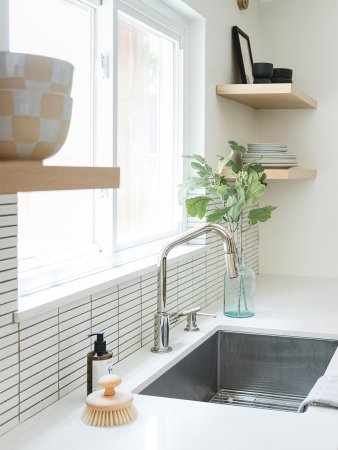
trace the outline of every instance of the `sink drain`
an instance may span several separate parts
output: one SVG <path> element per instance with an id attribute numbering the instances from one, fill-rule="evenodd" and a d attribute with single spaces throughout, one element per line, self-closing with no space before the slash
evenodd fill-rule
<path id="1" fill-rule="evenodd" d="M 217 393 L 209 402 L 212 403 L 223 404 L 237 406 L 242 406 L 254 408 L 277 410 L 283 411 L 296 412 L 304 398 L 303 396 L 299 396 L 282 394 L 259 392 L 234 390 L 226 389 L 220 389 Z"/>

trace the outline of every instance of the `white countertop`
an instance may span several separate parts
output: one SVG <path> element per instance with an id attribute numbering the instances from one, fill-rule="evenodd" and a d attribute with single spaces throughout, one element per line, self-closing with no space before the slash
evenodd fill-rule
<path id="1" fill-rule="evenodd" d="M 172 399 L 135 395 L 134 402 L 139 414 L 134 422 L 123 426 L 106 429 L 86 426 L 80 420 L 85 394 L 84 389 L 79 389 L 0 438 L 0 450 L 86 450 L 111 448 L 115 450 L 185 450 L 190 447 L 199 450 L 207 449 L 252 450 L 338 450 L 338 409 L 313 407 L 303 414 L 236 407 Z M 138 392 L 152 380 L 156 378 L 218 329 L 338 339 L 338 279 L 315 279 L 261 275 L 257 279 L 256 316 L 246 319 L 232 319 L 224 317 L 220 305 L 211 305 L 207 311 L 217 313 L 217 318 L 199 317 L 200 332 L 186 333 L 181 325 L 172 330 L 171 343 L 173 349 L 172 353 L 158 355 L 150 352 L 150 346 L 142 349 L 115 366 L 115 371 L 123 377 L 122 389 Z M 338 374 L 338 356 L 337 351 L 327 371 Z"/>

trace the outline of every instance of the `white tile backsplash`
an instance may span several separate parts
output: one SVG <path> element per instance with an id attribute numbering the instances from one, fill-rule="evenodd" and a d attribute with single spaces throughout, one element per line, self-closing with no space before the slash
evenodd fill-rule
<path id="1" fill-rule="evenodd" d="M 90 342 L 87 336 L 79 336 L 77 343 L 72 345 L 66 345 L 65 348 L 60 349 L 58 346 L 59 356 L 59 368 L 70 365 L 73 361 L 77 361 L 81 356 L 81 355 L 85 356 L 86 352 L 90 351 L 91 347 L 90 346 Z"/>
<path id="2" fill-rule="evenodd" d="M 5 326 L 11 324 L 12 324 L 13 320 L 13 312 L 5 314 L 4 315 L 0 315 L 0 329 Z M 0 307 L 2 306 L 1 304 Z"/>
<path id="3" fill-rule="evenodd" d="M 3 215 L 5 216 L 0 216 L 1 219 L 0 223 L 1 227 L 6 227 L 17 226 L 18 222 L 17 221 L 17 216 L 13 215 Z"/>
<path id="4" fill-rule="evenodd" d="M 4 364 L 2 364 L 0 374 L 0 391 L 1 393 L 4 389 L 2 387 L 7 381 L 7 380 L 11 378 L 15 378 L 18 374 L 18 365 L 11 365 L 7 367 L 3 368 Z"/>
<path id="5" fill-rule="evenodd" d="M 18 324 L 12 324 L 12 313 L 17 310 L 17 289 L 18 285 L 17 278 L 17 195 L 2 195 L 0 198 L 0 393 L 0 434 L 4 433 L 18 424 L 19 420 L 19 346 Z"/>
<path id="6" fill-rule="evenodd" d="M 3 389 L 2 393 L 0 390 L 1 402 L 5 402 L 10 399 L 15 397 L 18 395 L 19 383 L 19 376 L 17 375 L 10 379 L 6 380 L 6 382 L 1 385 L 0 389 Z"/>
<path id="7" fill-rule="evenodd" d="M 15 290 L 17 289 L 17 281 L 15 278 L 14 280 L 10 280 L 6 281 L 0 283 L 0 294 Z"/>
<path id="8" fill-rule="evenodd" d="M 18 227 L 15 225 L 11 226 L 6 226 L 0 227 L 0 239 L 2 238 L 11 237 L 15 237 L 16 239 L 17 235 Z"/>
<path id="9" fill-rule="evenodd" d="M 2 398 L 0 412 L 0 435 L 4 433 L 66 395 L 79 386 L 83 386 L 84 394 L 86 379 L 86 355 L 92 348 L 93 339 L 88 338 L 89 333 L 104 330 L 108 349 L 113 351 L 114 363 L 122 360 L 145 345 L 150 348 L 153 344 L 154 316 L 157 306 L 157 270 L 152 270 L 118 285 L 112 279 L 112 286 L 72 303 L 20 323 L 20 325 L 12 323 L 12 313 L 17 310 L 17 216 L 16 195 L 0 195 L 0 394 Z M 168 260 L 167 281 L 167 312 L 175 312 L 197 306 L 203 307 L 223 297 L 225 262 L 222 243 L 216 235 L 210 233 L 194 240 L 189 243 L 207 244 L 203 255 L 182 257 L 178 262 Z M 246 260 L 254 270 L 258 271 L 258 227 L 252 227 L 245 235 L 244 243 L 246 250 Z M 189 228 L 204 222 L 188 217 Z M 180 327 L 186 319 L 182 317 Z"/>
<path id="10" fill-rule="evenodd" d="M 31 398 L 35 401 L 37 396 L 41 394 L 44 390 L 53 386 L 57 385 L 58 381 L 58 373 L 56 372 L 50 374 L 48 370 L 47 372 L 41 372 L 34 377 L 34 382 L 37 384 L 32 385 L 25 389 L 22 389 L 22 387 L 20 384 L 20 406 L 24 402 Z"/>
<path id="11" fill-rule="evenodd" d="M 59 396 L 56 390 L 57 389 L 57 385 L 43 391 L 37 400 L 36 404 L 33 399 L 28 400 L 20 409 L 20 422 L 23 422 L 38 413 L 58 400 Z"/>
<path id="12" fill-rule="evenodd" d="M 34 376 L 34 383 L 39 383 L 47 379 L 51 378 L 55 376 L 55 374 L 57 375 L 58 370 L 58 366 L 57 361 L 56 363 L 43 368 L 42 370 L 38 371 L 36 367 L 37 366 L 34 366 L 35 372 L 30 376 Z M 19 388 L 21 393 L 25 392 L 24 396 L 27 396 L 30 390 L 34 385 L 32 384 L 32 380 L 30 378 L 22 379 L 21 373 L 20 375 L 20 384 Z M 21 395 L 20 397 L 20 401 L 22 399 Z"/>
<path id="13" fill-rule="evenodd" d="M 42 351 L 35 348 L 31 350 L 26 350 L 25 355 L 20 354 L 20 371 L 23 371 L 40 363 L 41 361 L 46 360 L 53 355 L 57 355 L 58 351 L 57 337 L 53 337 L 54 345 L 47 347 L 42 346 Z M 51 342 L 46 343 L 49 345 Z M 25 360 L 24 356 L 26 356 Z"/>
<path id="14" fill-rule="evenodd" d="M 19 396 L 17 396 L 12 399 L 12 403 L 15 403 L 15 406 L 9 409 L 10 401 L 3 402 L 1 406 L 0 415 L 0 422 L 1 432 L 4 426 L 5 430 L 7 428 L 6 423 L 11 420 L 19 416 Z"/>
<path id="15" fill-rule="evenodd" d="M 10 419 L 5 422 L 6 423 L 1 423 L 1 421 L 0 422 L 0 435 L 5 433 L 11 430 L 17 426 L 18 424 L 19 426 L 19 418 L 18 411 L 16 415 L 13 419 Z M 0 419 L 1 420 L 1 417 Z"/>
<path id="16" fill-rule="evenodd" d="M 4 249 L 8 248 L 13 247 L 16 245 L 16 236 L 12 236 L 14 237 L 4 237 L 0 238 L 0 249 Z"/>
<path id="17" fill-rule="evenodd" d="M 26 368 L 26 369 L 20 371 L 20 383 L 25 382 L 27 379 L 27 382 L 31 384 L 33 382 L 29 379 L 42 371 L 46 370 L 48 370 L 52 372 L 54 371 L 58 371 L 58 362 L 59 360 L 58 353 L 56 353 L 44 359 L 43 359 L 35 364 Z"/>
<path id="18" fill-rule="evenodd" d="M 19 376 L 18 371 L 18 365 L 11 366 L 13 367 L 8 368 L 3 371 L 3 375 L 0 382 L 0 395 L 1 401 L 4 401 L 4 396 L 7 396 L 9 399 L 7 390 L 8 390 L 14 386 L 18 391 Z"/>

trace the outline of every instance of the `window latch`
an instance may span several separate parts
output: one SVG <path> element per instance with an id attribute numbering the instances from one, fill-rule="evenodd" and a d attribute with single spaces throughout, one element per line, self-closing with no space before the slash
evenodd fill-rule
<path id="1" fill-rule="evenodd" d="M 108 79 L 109 79 L 109 54 L 107 53 L 101 53 L 100 57 L 101 71 L 103 78 Z"/>

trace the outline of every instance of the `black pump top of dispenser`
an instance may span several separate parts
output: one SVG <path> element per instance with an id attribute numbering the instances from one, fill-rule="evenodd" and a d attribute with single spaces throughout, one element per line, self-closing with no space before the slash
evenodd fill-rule
<path id="1" fill-rule="evenodd" d="M 94 332 L 96 333 L 89 334 L 88 337 L 97 336 L 97 340 L 94 341 L 94 352 L 96 352 L 99 356 L 103 354 L 107 353 L 106 346 L 106 342 L 104 339 L 104 332 Z"/>

